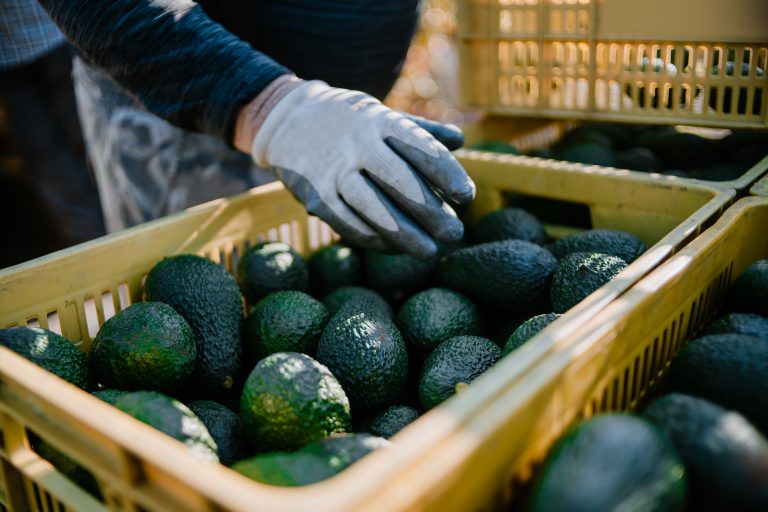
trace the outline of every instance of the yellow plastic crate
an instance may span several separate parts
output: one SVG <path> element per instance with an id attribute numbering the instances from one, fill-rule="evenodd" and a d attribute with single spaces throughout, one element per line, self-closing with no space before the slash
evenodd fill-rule
<path id="1" fill-rule="evenodd" d="M 641 3 L 629 0 L 457 0 L 462 103 L 466 106 L 497 114 L 578 119 L 751 128 L 766 128 L 768 121 L 768 3 L 761 0 L 706 1 L 696 0 L 646 0 Z"/>
<path id="2" fill-rule="evenodd" d="M 589 319 L 711 224 L 732 201 L 733 192 L 632 173 L 609 172 L 595 167 L 584 172 L 575 166 L 532 159 L 520 160 L 474 152 L 462 152 L 458 155 L 479 186 L 475 215 L 501 205 L 504 191 L 578 202 L 588 206 L 594 227 L 625 229 L 634 232 L 653 247 L 608 284 L 550 326 L 559 338 L 544 338 L 504 362 L 510 373 L 483 380 L 420 418 L 393 439 L 398 448 L 374 453 L 334 478 L 303 488 L 281 488 L 255 483 L 226 468 L 193 459 L 180 444 L 60 380 L 5 349 L 0 349 L 0 502 L 14 510 L 131 510 L 272 511 L 305 510 L 399 510 L 399 489 L 388 486 L 454 436 L 474 436 L 470 425 L 485 403 L 502 393 L 560 343 L 577 341 L 573 334 Z M 33 323 L 59 331 L 86 351 L 103 320 L 141 297 L 142 278 L 162 256 L 179 253 L 199 253 L 232 269 L 247 245 L 261 238 L 285 240 L 304 254 L 331 241 L 333 232 L 312 217 L 278 184 L 271 184 L 227 200 L 219 200 L 36 260 L 0 271 L 0 327 Z M 28 428 L 96 474 L 104 490 L 106 505 L 102 505 L 54 470 L 51 465 L 29 448 Z M 382 488 L 390 488 L 392 501 L 380 501 Z M 431 481 L 430 475 L 420 475 L 411 483 Z M 550 226 L 551 233 L 565 232 L 567 227 Z"/>
<path id="3" fill-rule="evenodd" d="M 478 388 L 488 389 L 498 380 L 515 373 L 520 374 L 513 384 L 504 388 L 456 432 L 387 485 L 370 502 L 381 506 L 392 502 L 396 508 L 416 508 L 436 511 L 494 509 L 515 499 L 527 485 L 554 442 L 575 422 L 602 412 L 631 410 L 653 395 L 664 378 L 670 362 L 681 346 L 709 321 L 731 282 L 752 262 L 768 257 L 768 198 L 749 197 L 738 201 L 712 227 L 595 316 L 569 341 L 565 329 L 546 329 L 528 343 L 536 343 L 542 338 L 559 349 L 522 375 L 514 359 L 508 357 L 472 383 Z M 398 501 L 388 501 L 395 488 Z"/>
<path id="4" fill-rule="evenodd" d="M 487 116 L 480 120 L 469 124 L 463 127 L 465 135 L 466 146 L 493 140 L 500 140 L 514 145 L 523 152 L 550 147 L 560 141 L 563 136 L 571 129 L 578 126 L 579 122 L 545 119 L 514 118 L 499 116 Z M 684 181 L 726 189 L 734 189 L 738 191 L 745 191 L 762 176 L 768 172 L 768 146 L 765 150 L 765 157 L 754 165 L 738 178 L 725 181 L 713 181 L 685 178 Z M 709 129 L 685 126 L 680 129 L 701 135 Z M 765 190 L 762 195 L 768 195 L 768 183 L 752 194 L 759 195 L 759 190 Z M 578 166 L 585 171 L 589 166 L 580 164 L 572 164 Z"/>
<path id="5" fill-rule="evenodd" d="M 751 195 L 759 196 L 768 197 L 768 174 L 755 183 L 750 190 Z"/>

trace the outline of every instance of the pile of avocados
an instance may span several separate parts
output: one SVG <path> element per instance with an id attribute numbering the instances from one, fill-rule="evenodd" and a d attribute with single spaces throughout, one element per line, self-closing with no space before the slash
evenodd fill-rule
<path id="1" fill-rule="evenodd" d="M 656 126 L 593 122 L 584 124 L 566 133 L 560 141 L 551 147 L 532 151 L 528 156 L 559 160 L 590 165 L 596 165 L 710 181 L 727 181 L 739 178 L 768 154 L 768 132 L 736 130 L 721 138 L 709 138 L 693 133 L 677 130 L 671 126 Z M 513 145 L 496 141 L 489 141 L 474 145 L 473 149 L 519 155 L 520 151 Z"/>
<path id="2" fill-rule="evenodd" d="M 753 262 L 730 286 L 718 318 L 707 325 L 673 357 L 665 384 L 665 393 L 644 406 L 640 414 L 618 413 L 598 415 L 571 428 L 553 448 L 544 465 L 533 489 L 529 507 L 535 511 L 612 511 L 616 510 L 691 511 L 768 511 L 768 338 L 768 259 Z"/>
<path id="3" fill-rule="evenodd" d="M 280 242 L 260 242 L 242 253 L 234 276 L 207 258 L 186 254 L 163 258 L 147 273 L 142 302 L 135 302 L 103 323 L 86 356 L 60 335 L 38 328 L 18 327 L 0 330 L 0 342 L 114 407 L 184 443 L 199 459 L 218 461 L 255 480 L 281 486 L 305 485 L 331 477 L 368 453 L 391 446 L 389 439 L 425 412 L 465 389 L 471 382 L 618 273 L 647 249 L 643 242 L 628 232 L 590 229 L 554 242 L 534 215 L 517 207 L 509 207 L 489 213 L 470 226 L 464 239 L 429 259 L 354 249 L 340 242 L 319 249 L 305 260 L 292 248 Z M 98 485 L 89 473 L 49 445 L 42 447 L 48 459 L 75 481 L 98 495 Z"/>

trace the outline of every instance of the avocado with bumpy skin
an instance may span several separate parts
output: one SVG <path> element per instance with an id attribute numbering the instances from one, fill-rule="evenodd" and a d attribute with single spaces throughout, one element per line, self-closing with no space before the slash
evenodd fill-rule
<path id="1" fill-rule="evenodd" d="M 228 408 L 217 402 L 209 400 L 198 400 L 188 404 L 189 409 L 202 421 L 216 444 L 219 457 L 221 463 L 228 466 L 246 457 L 249 451 L 242 422 L 239 416 Z"/>
<path id="2" fill-rule="evenodd" d="M 547 241 L 547 235 L 543 225 L 536 217 L 524 210 L 517 208 L 507 207 L 486 214 L 477 221 L 472 228 L 472 238 L 478 243 L 483 243 L 509 239 L 518 239 L 541 245 Z"/>
<path id="3" fill-rule="evenodd" d="M 389 318 L 367 308 L 359 309 L 356 304 L 346 304 L 329 321 L 320 338 L 316 352 L 318 361 L 327 366 L 340 382 L 347 394 L 353 407 L 357 410 L 371 410 L 391 403 L 405 384 L 408 370 L 408 356 L 405 344 L 397 327 Z"/>
<path id="4" fill-rule="evenodd" d="M 480 326 L 479 312 L 472 301 L 457 292 L 444 288 L 431 288 L 413 295 L 403 304 L 398 313 L 397 322 L 406 341 L 418 353 L 427 354 L 443 341 L 454 336 L 479 334 Z"/>
<path id="5" fill-rule="evenodd" d="M 440 280 L 443 285 L 468 295 L 472 298 L 495 310 L 539 309 L 546 305 L 548 287 L 557 262 L 550 252 L 535 244 L 519 240 L 502 240 L 473 246 L 458 250 L 443 259 L 440 264 Z"/>
<path id="6" fill-rule="evenodd" d="M 241 334 L 242 330 L 243 306 L 239 288 L 233 277 L 222 267 L 203 257 L 186 254 L 165 258 L 155 265 L 148 274 L 145 284 L 146 300 L 154 302 L 162 302 L 170 306 L 185 319 L 191 328 L 195 338 L 197 349 L 196 365 L 188 382 L 201 393 L 208 395 L 216 395 L 231 388 L 240 369 L 242 350 Z"/>
<path id="7" fill-rule="evenodd" d="M 121 398 L 131 393 L 131 391 L 118 390 L 114 389 L 103 389 L 105 390 L 94 391 L 92 394 L 96 397 L 105 402 L 113 406 L 115 402 Z"/>
<path id="8" fill-rule="evenodd" d="M 673 446 L 663 433 L 648 421 L 626 414 L 604 414 L 581 423 L 565 434 L 557 444 L 548 458 L 534 489 L 531 510 L 536 512 L 653 511 L 664 512 L 680 511 L 684 509 L 686 482 L 684 467 Z"/>
<path id="9" fill-rule="evenodd" d="M 218 461 L 217 448 L 213 439 L 202 421 L 186 406 L 180 402 L 159 392 L 151 391 L 137 391 L 128 394 L 117 400 L 113 405 L 122 411 L 166 434 L 186 445 L 190 451 L 199 457 L 208 460 Z"/>
<path id="10" fill-rule="evenodd" d="M 311 255 L 307 262 L 310 286 L 314 294 L 325 294 L 339 287 L 359 285 L 363 278 L 363 265 L 362 260 L 351 247 L 340 243 L 334 243 L 319 249 Z"/>
<path id="11" fill-rule="evenodd" d="M 90 363 L 92 372 L 98 383 L 106 387 L 127 390 L 143 390 L 150 389 L 166 393 L 174 391 L 184 383 L 194 369 L 197 353 L 193 332 L 186 320 L 169 305 L 158 302 L 140 302 L 131 305 L 105 322 L 100 329 L 90 350 Z"/>
<path id="12" fill-rule="evenodd" d="M 402 405 L 393 405 L 367 418 L 362 424 L 359 430 L 377 436 L 388 439 L 417 419 L 421 414 L 419 410 L 413 407 Z"/>
<path id="13" fill-rule="evenodd" d="M 237 268 L 237 280 L 244 296 L 250 305 L 254 304 L 270 293 L 277 291 L 290 290 L 307 291 L 309 279 L 307 267 L 300 255 L 296 251 L 286 244 L 278 242 L 261 242 L 247 249 L 243 254 Z"/>
<path id="14" fill-rule="evenodd" d="M 74 385 L 83 389 L 87 387 L 89 378 L 87 358 L 82 352 L 64 337 L 46 329 L 25 326 L 0 329 L 0 346 L 4 346 L 41 367 Z"/>
<path id="15" fill-rule="evenodd" d="M 348 302 L 359 302 L 363 301 L 369 304 L 377 304 L 375 307 L 388 317 L 392 317 L 393 315 L 391 307 L 383 297 L 371 289 L 354 286 L 340 287 L 323 297 L 322 301 L 331 315 L 334 315 L 342 306 Z"/>
<path id="16" fill-rule="evenodd" d="M 743 416 L 705 400 L 688 395 L 673 393 L 651 403 L 643 412 L 643 416 L 655 424 L 669 437 L 686 469 L 688 484 L 689 511 L 763 511 L 768 510 L 768 442 Z"/>
<path id="17" fill-rule="evenodd" d="M 503 355 L 506 355 L 515 350 L 537 334 L 547 326 L 562 315 L 555 313 L 549 313 L 535 316 L 527 320 L 514 330 L 507 340 L 503 350 Z"/>
<path id="18" fill-rule="evenodd" d="M 566 255 L 559 263 L 553 277 L 550 293 L 553 309 L 557 313 L 564 313 L 618 275 L 628 265 L 621 258 L 599 253 L 585 253 L 577 252 Z"/>
<path id="19" fill-rule="evenodd" d="M 271 293 L 259 301 L 251 310 L 244 327 L 245 341 L 249 350 L 258 360 L 277 352 L 299 352 L 309 355 L 313 354 L 322 331 L 329 318 L 328 310 L 323 304 L 304 292 L 290 290 Z"/>
<path id="20" fill-rule="evenodd" d="M 248 437 L 252 445 L 262 451 L 281 450 L 295 450 L 309 443 L 321 440 L 331 434 L 349 431 L 351 427 L 350 405 L 347 395 L 337 379 L 326 366 L 306 355 L 293 352 L 281 352 L 269 356 L 258 362 L 246 380 L 241 398 L 240 415 Z"/>
<path id="21" fill-rule="evenodd" d="M 737 334 L 714 334 L 695 339 L 685 344 L 672 361 L 669 372 L 669 389 L 701 397 L 741 413 L 762 432 L 768 432 L 768 341 L 755 337 Z"/>
<path id="22" fill-rule="evenodd" d="M 599 253 L 615 256 L 622 259 L 627 263 L 631 263 L 641 256 L 647 249 L 645 243 L 633 234 L 624 231 L 603 229 L 593 229 L 580 232 L 560 239 L 547 246 L 547 248 L 556 258 L 561 259 L 570 254 L 576 252 Z"/>
<path id="23" fill-rule="evenodd" d="M 252 458 L 238 462 L 231 468 L 247 477 L 266 484 L 278 486 L 302 486 L 318 482 L 334 476 L 368 454 L 379 449 L 391 447 L 391 443 L 383 439 L 365 434 L 346 434 L 332 436 L 322 441 L 310 444 L 295 452 L 272 452 L 258 455 Z"/>
<path id="24" fill-rule="evenodd" d="M 458 336 L 449 339 L 440 344 L 427 358 L 424 363 L 419 384 L 419 396 L 421 403 L 426 410 L 436 406 L 451 397 L 496 363 L 501 357 L 501 350 L 498 346 L 488 339 L 476 336 Z"/>
<path id="25" fill-rule="evenodd" d="M 433 277 L 438 258 L 418 259 L 406 254 L 389 254 L 370 250 L 365 252 L 365 281 L 366 285 L 390 300 L 398 301 L 418 290 L 427 286 Z"/>

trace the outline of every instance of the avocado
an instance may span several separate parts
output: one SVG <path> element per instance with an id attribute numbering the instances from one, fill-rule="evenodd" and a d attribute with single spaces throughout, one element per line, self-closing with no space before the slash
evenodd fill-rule
<path id="1" fill-rule="evenodd" d="M 309 443 L 321 440 L 331 434 L 349 431 L 351 427 L 350 405 L 346 393 L 336 378 L 325 366 L 308 356 L 293 352 L 283 352 L 271 355 L 259 361 L 246 380 L 242 394 L 240 415 L 247 435 L 252 445 L 262 451 L 281 450 L 295 450 Z"/>
<path id="2" fill-rule="evenodd" d="M 300 291 L 289 290 L 271 293 L 262 299 L 252 308 L 245 322 L 244 331 L 246 347 L 258 360 L 277 352 L 297 352 L 313 355 L 323 329 L 330 316 L 326 307 L 319 301 Z"/>
<path id="3" fill-rule="evenodd" d="M 331 315 L 335 314 L 346 302 L 351 301 L 356 302 L 364 299 L 369 304 L 377 303 L 380 310 L 389 317 L 393 317 L 392 309 L 384 298 L 380 295 L 372 290 L 365 288 L 352 286 L 338 288 L 323 297 L 322 301 Z"/>
<path id="4" fill-rule="evenodd" d="M 277 291 L 289 290 L 308 291 L 309 276 L 307 267 L 301 257 L 296 251 L 286 244 L 278 242 L 262 242 L 251 247 L 244 252 L 237 268 L 237 280 L 244 295 L 249 304 L 254 304 L 268 294 Z"/>
<path id="5" fill-rule="evenodd" d="M 419 410 L 413 407 L 402 405 L 393 405 L 371 416 L 365 420 L 361 426 L 360 431 L 384 438 L 389 439 L 418 418 L 421 414 Z"/>
<path id="6" fill-rule="evenodd" d="M 768 317 L 768 259 L 762 259 L 754 262 L 743 271 L 731 285 L 726 296 L 725 307 L 727 311 L 731 311 L 745 313 L 752 313 Z"/>
<path id="7" fill-rule="evenodd" d="M 239 289 L 233 277 L 222 267 L 205 258 L 189 254 L 164 258 L 151 269 L 145 283 L 146 301 L 167 303 L 188 322 L 194 335 L 197 348 L 197 358 L 195 368 L 189 382 L 204 395 L 217 394 L 231 388 L 240 368 L 242 353 L 241 333 L 242 329 L 243 305 Z"/>
<path id="8" fill-rule="evenodd" d="M 476 243 L 483 243 L 509 239 L 518 239 L 541 245 L 547 241 L 547 236 L 544 227 L 536 217 L 522 209 L 509 207 L 488 213 L 477 221 L 472 229 L 472 237 Z"/>
<path id="9" fill-rule="evenodd" d="M 633 125 L 622 124 L 606 122 L 589 122 L 582 125 L 584 128 L 588 128 L 591 132 L 598 132 L 608 137 L 611 147 L 618 148 L 626 148 L 633 144 L 634 138 L 638 131 L 637 127 Z M 600 139 L 595 138 L 593 142 L 601 142 Z"/>
<path id="10" fill-rule="evenodd" d="M 663 168 L 664 164 L 650 149 L 639 147 L 633 147 L 620 151 L 616 152 L 616 168 L 626 169 L 644 172 L 657 172 Z"/>
<path id="11" fill-rule="evenodd" d="M 571 130 L 565 134 L 559 143 L 560 146 L 592 144 L 610 148 L 613 146 L 612 138 L 602 130 L 591 126 L 580 126 Z"/>
<path id="12" fill-rule="evenodd" d="M 347 303 L 329 321 L 320 338 L 317 348 L 317 360 L 328 367 L 339 381 L 349 397 L 354 410 L 372 410 L 391 403 L 405 384 L 408 370 L 408 356 L 405 344 L 399 331 L 392 320 L 375 311 L 355 309 L 356 304 Z"/>
<path id="13" fill-rule="evenodd" d="M 575 252 L 600 253 L 615 256 L 629 263 L 633 262 L 647 250 L 645 243 L 633 234 L 624 231 L 604 229 L 590 229 L 560 239 L 545 247 L 558 259 L 562 259 L 567 255 Z"/>
<path id="14" fill-rule="evenodd" d="M 691 133 L 672 131 L 674 132 L 661 132 L 648 140 L 646 146 L 663 161 L 666 167 L 684 169 L 702 167 L 718 161 L 718 154 L 716 148 L 716 143 L 712 140 Z"/>
<path id="15" fill-rule="evenodd" d="M 762 432 L 768 432 L 768 341 L 759 338 L 737 334 L 717 334 L 698 338 L 687 343 L 671 361 L 669 380 L 670 389 L 700 397 L 741 413 Z"/>
<path id="16" fill-rule="evenodd" d="M 688 178 L 712 181 L 727 181 L 736 179 L 742 176 L 751 166 L 748 164 L 730 161 L 711 164 L 700 168 L 688 169 Z"/>
<path id="17" fill-rule="evenodd" d="M 166 393 L 175 391 L 186 381 L 194 369 L 197 353 L 193 332 L 186 320 L 169 305 L 158 302 L 140 302 L 131 305 L 105 322 L 100 329 L 90 350 L 91 371 L 98 383 L 105 387 L 126 390 L 154 390 Z"/>
<path id="18" fill-rule="evenodd" d="M 524 343 L 537 334 L 547 326 L 562 315 L 555 313 L 548 313 L 535 316 L 522 323 L 509 337 L 503 349 L 503 355 L 506 355 L 523 345 Z"/>
<path id="19" fill-rule="evenodd" d="M 682 462 L 669 440 L 660 430 L 647 421 L 627 414 L 604 414 L 583 422 L 568 431 L 557 443 L 548 457 L 533 491 L 531 510 L 535 512 L 563 511 L 576 512 L 617 511 L 683 511 L 685 502 L 686 477 Z"/>
<path id="20" fill-rule="evenodd" d="M 216 444 L 220 461 L 223 464 L 229 466 L 247 456 L 249 451 L 242 422 L 239 416 L 228 408 L 217 402 L 209 400 L 198 400 L 188 404 L 189 408 L 203 423 Z"/>
<path id="21" fill-rule="evenodd" d="M 433 276 L 437 262 L 437 258 L 432 258 L 421 260 L 406 254 L 389 254 L 370 250 L 365 252 L 365 281 L 366 285 L 390 300 L 398 301 L 419 290 L 427 287 Z"/>
<path id="22" fill-rule="evenodd" d="M 558 264 L 552 280 L 550 295 L 554 312 L 559 313 L 564 313 L 618 275 L 627 265 L 623 259 L 605 254 L 597 253 L 576 252 L 566 255 Z"/>
<path id="23" fill-rule="evenodd" d="M 501 350 L 498 346 L 488 339 L 476 336 L 457 336 L 442 342 L 427 358 L 424 363 L 419 385 L 419 396 L 421 403 L 425 409 L 431 409 L 449 398 L 495 364 L 501 357 Z"/>
<path id="24" fill-rule="evenodd" d="M 418 353 L 427 354 L 443 341 L 454 336 L 479 334 L 480 328 L 479 314 L 476 306 L 471 300 L 457 292 L 444 288 L 431 288 L 411 296 L 398 311 L 397 324 L 410 348 Z"/>
<path id="25" fill-rule="evenodd" d="M 549 148 L 541 148 L 534 150 L 530 151 L 527 155 L 533 157 L 545 159 L 554 159 L 554 151 Z"/>
<path id="26" fill-rule="evenodd" d="M 445 286 L 466 294 L 472 298 L 496 310 L 512 311 L 546 307 L 549 286 L 557 261 L 548 251 L 535 244 L 519 240 L 506 240 L 472 246 L 455 252 L 442 260 L 439 269 L 440 281 Z"/>
<path id="27" fill-rule="evenodd" d="M 491 140 L 473 145 L 470 149 L 493 152 L 516 155 L 520 155 L 520 151 L 516 146 L 504 141 L 498 140 Z"/>
<path id="28" fill-rule="evenodd" d="M 25 326 L 0 329 L 0 344 L 72 384 L 83 389 L 87 388 L 89 381 L 88 365 L 86 356 L 67 339 L 51 331 L 42 328 Z"/>
<path id="29" fill-rule="evenodd" d="M 121 398 L 131 393 L 130 391 L 126 391 L 113 389 L 106 389 L 92 392 L 93 395 L 103 401 L 113 406 L 115 402 Z"/>
<path id="30" fill-rule="evenodd" d="M 344 435 L 334 435 L 319 442 L 312 443 L 297 451 L 291 452 L 273 452 L 262 454 L 235 464 L 232 469 L 252 479 L 266 484 L 278 486 L 303 486 L 327 479 L 342 471 L 366 455 L 376 450 L 393 446 L 387 440 L 365 434 L 346 434 Z"/>
<path id="31" fill-rule="evenodd" d="M 768 319 L 758 315 L 745 313 L 730 313 L 719 318 L 705 326 L 700 334 L 702 336 L 716 334 L 725 334 L 729 333 L 753 336 L 768 341 Z"/>
<path id="32" fill-rule="evenodd" d="M 557 159 L 569 162 L 579 163 L 589 165 L 596 165 L 608 167 L 616 167 L 616 161 L 615 153 L 611 148 L 604 145 L 589 142 L 591 143 L 572 143 L 557 149 L 555 155 Z"/>
<path id="33" fill-rule="evenodd" d="M 122 411 L 185 444 L 192 453 L 205 460 L 218 461 L 217 447 L 213 439 L 203 423 L 187 406 L 168 396 L 154 391 L 135 391 L 118 399 L 113 405 Z"/>
<path id="34" fill-rule="evenodd" d="M 310 287 L 317 296 L 325 294 L 339 287 L 361 285 L 363 278 L 363 266 L 362 259 L 349 246 L 339 243 L 335 243 L 317 250 L 307 261 Z"/>
<path id="35" fill-rule="evenodd" d="M 673 393 L 656 400 L 645 409 L 643 416 L 657 425 L 671 440 L 686 469 L 688 484 L 688 510 L 695 511 L 764 511 L 768 509 L 768 442 L 744 417 L 705 400 L 682 394 Z"/>
<path id="36" fill-rule="evenodd" d="M 732 155 L 740 150 L 749 147 L 762 147 L 764 156 L 767 151 L 768 145 L 768 133 L 764 131 L 739 130 L 734 131 L 717 142 L 717 148 L 719 153 L 725 155 Z"/>

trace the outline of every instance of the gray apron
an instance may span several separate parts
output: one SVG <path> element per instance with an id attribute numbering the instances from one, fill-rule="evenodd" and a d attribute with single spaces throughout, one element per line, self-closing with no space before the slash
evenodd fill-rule
<path id="1" fill-rule="evenodd" d="M 73 66 L 73 77 L 80 119 L 88 155 L 92 163 L 98 187 L 107 231 L 113 232 L 217 198 L 230 196 L 275 179 L 272 175 L 254 165 L 249 156 L 231 149 L 223 143 L 203 134 L 193 133 L 177 128 L 144 109 L 137 100 L 124 91 L 106 75 L 76 57 Z"/>

